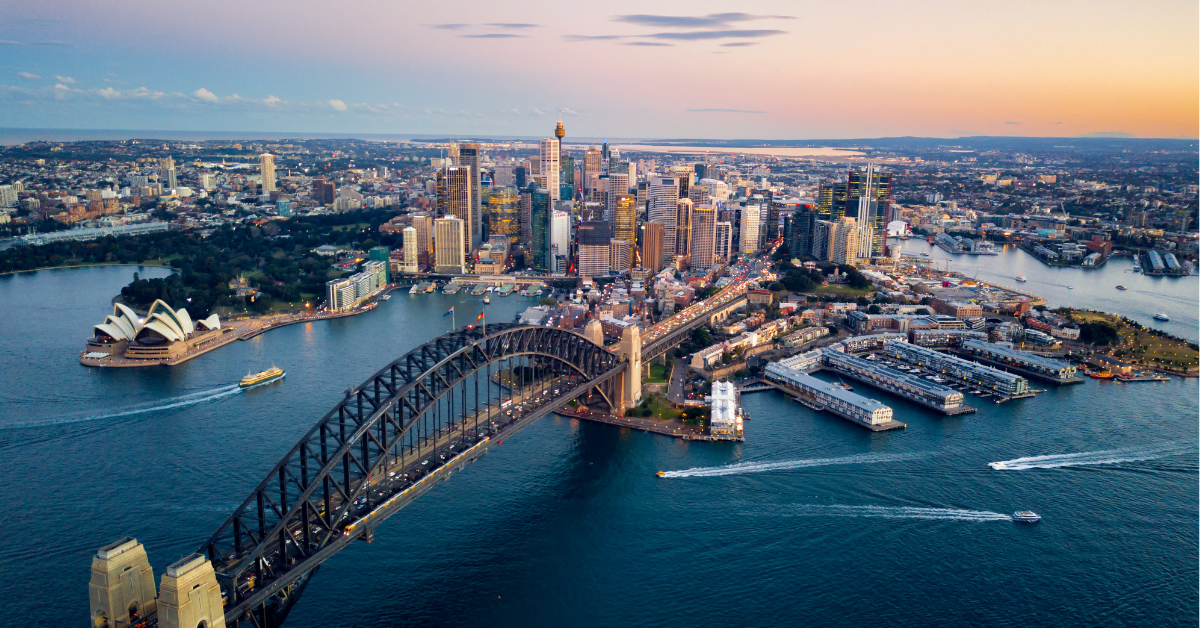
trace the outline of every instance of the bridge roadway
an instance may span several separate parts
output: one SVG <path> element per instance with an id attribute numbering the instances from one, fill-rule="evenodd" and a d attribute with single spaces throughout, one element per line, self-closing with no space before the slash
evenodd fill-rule
<path id="1" fill-rule="evenodd" d="M 684 336 L 693 329 L 708 322 L 711 315 L 726 307 L 733 305 L 740 299 L 746 299 L 746 293 L 752 281 L 742 279 L 732 283 L 715 296 L 690 306 L 650 327 L 641 337 L 643 345 L 641 354 L 644 361 L 651 360 L 666 352 L 670 347 L 680 344 Z"/>

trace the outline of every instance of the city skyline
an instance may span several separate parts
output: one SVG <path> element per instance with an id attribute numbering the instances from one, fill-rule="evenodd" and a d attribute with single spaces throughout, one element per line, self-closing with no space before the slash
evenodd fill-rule
<path id="1" fill-rule="evenodd" d="M 315 133 L 478 134 L 541 136 L 562 116 L 570 137 L 817 138 L 1007 136 L 1197 137 L 1200 54 L 1197 5 L 1172 0 L 1133 7 L 1112 2 L 1000 8 L 931 2 L 857 7 L 854 43 L 847 45 L 845 8 L 829 3 L 757 2 L 733 12 L 720 3 L 610 3 L 598 8 L 538 2 L 504 10 L 473 2 L 395 7 L 363 1 L 334 13 L 314 2 L 235 5 L 219 0 L 189 7 L 134 2 L 107 6 L 60 0 L 1 9 L 0 46 L 7 58 L 0 68 L 0 101 L 7 109 L 6 126 L 17 128 L 158 129 Z M 690 90 L 663 78 L 663 68 L 679 69 L 691 67 Z M 240 38 L 224 19 L 233 12 L 255 35 Z"/>

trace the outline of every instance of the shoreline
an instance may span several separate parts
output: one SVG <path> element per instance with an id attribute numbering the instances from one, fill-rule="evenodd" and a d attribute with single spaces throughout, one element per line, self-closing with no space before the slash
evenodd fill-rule
<path id="1" fill-rule="evenodd" d="M 110 262 L 104 262 L 102 263 L 86 264 L 66 265 L 42 267 L 30 269 L 0 272 L 0 277 L 25 273 L 31 273 L 46 270 L 71 269 L 105 267 L 128 266 L 148 267 L 168 269 L 174 271 L 176 270 L 169 265 L 148 263 L 132 263 Z"/>

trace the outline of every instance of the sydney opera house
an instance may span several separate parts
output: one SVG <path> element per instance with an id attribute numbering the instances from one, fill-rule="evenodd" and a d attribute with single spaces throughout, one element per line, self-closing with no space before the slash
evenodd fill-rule
<path id="1" fill-rule="evenodd" d="M 151 306 L 144 318 L 139 317 L 131 308 L 119 303 L 114 304 L 113 313 L 105 318 L 104 322 L 94 327 L 94 337 L 88 340 L 84 357 L 91 359 L 119 357 L 131 360 L 151 360 L 158 361 L 178 358 L 216 339 L 221 335 L 220 322 L 216 314 L 194 322 L 185 309 L 174 310 L 161 300 L 156 300 Z"/>

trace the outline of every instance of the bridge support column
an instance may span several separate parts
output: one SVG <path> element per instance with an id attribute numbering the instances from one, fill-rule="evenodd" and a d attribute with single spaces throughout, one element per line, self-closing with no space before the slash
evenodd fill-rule
<path id="1" fill-rule="evenodd" d="M 604 345 L 604 339 L 602 327 L 599 321 L 594 318 L 585 325 L 583 335 L 597 345 L 603 347 Z"/>
<path id="2" fill-rule="evenodd" d="M 158 618 L 160 628 L 225 628 L 224 613 L 220 588 L 217 582 L 212 564 L 202 554 L 193 554 L 169 566 L 162 578 Z"/>
<path id="3" fill-rule="evenodd" d="M 619 346 L 619 355 L 624 359 L 628 360 L 628 365 L 621 377 L 619 384 L 619 393 L 616 402 L 619 406 L 617 414 L 624 415 L 626 410 L 637 405 L 641 400 L 642 343 L 639 330 L 635 324 L 625 328 Z"/>
<path id="4" fill-rule="evenodd" d="M 118 541 L 100 548 L 92 560 L 89 587 L 90 615 L 93 628 L 124 628 L 156 610 L 155 588 L 153 574 L 144 547 L 132 537 L 126 537 Z"/>

